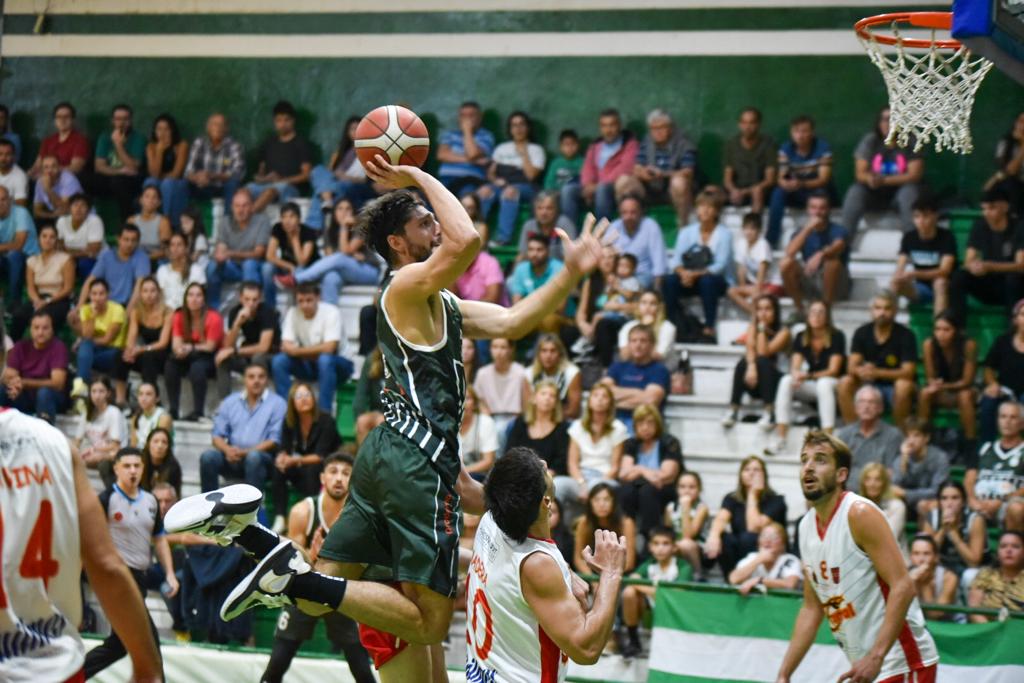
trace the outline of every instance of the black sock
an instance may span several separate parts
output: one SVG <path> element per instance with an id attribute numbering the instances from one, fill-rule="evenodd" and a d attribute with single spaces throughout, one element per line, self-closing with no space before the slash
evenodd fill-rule
<path id="1" fill-rule="evenodd" d="M 246 527 L 233 541 L 258 559 L 264 558 L 282 542 L 278 534 L 258 523 L 253 523 Z"/>
<path id="2" fill-rule="evenodd" d="M 336 611 L 342 602 L 347 586 L 347 579 L 332 577 L 314 572 L 308 572 L 303 574 L 298 574 L 292 580 L 286 592 L 288 596 L 294 599 L 302 599 L 326 606 Z"/>
<path id="3" fill-rule="evenodd" d="M 639 645 L 639 635 L 638 626 L 627 626 L 627 630 L 630 643 L 635 645 Z"/>

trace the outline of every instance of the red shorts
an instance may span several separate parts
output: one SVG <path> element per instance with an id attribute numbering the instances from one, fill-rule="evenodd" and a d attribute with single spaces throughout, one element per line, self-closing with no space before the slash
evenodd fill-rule
<path id="1" fill-rule="evenodd" d="M 408 642 L 402 641 L 394 635 L 359 623 L 359 634 L 361 643 L 373 661 L 375 668 L 379 670 L 384 665 L 400 653 L 408 646 Z"/>
<path id="2" fill-rule="evenodd" d="M 937 677 L 937 663 L 925 668 L 894 676 L 884 679 L 876 683 L 936 683 Z"/>

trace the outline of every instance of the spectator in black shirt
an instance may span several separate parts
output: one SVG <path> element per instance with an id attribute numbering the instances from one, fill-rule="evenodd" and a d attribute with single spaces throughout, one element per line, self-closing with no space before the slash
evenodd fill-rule
<path id="1" fill-rule="evenodd" d="M 836 419 L 836 387 L 844 368 L 846 345 L 844 333 L 833 325 L 830 308 L 823 300 L 816 300 L 811 303 L 808 309 L 806 327 L 795 338 L 790 359 L 790 372 L 780 379 L 775 399 L 777 437 L 765 449 L 766 455 L 774 455 L 784 450 L 792 413 L 792 400 L 816 401 L 821 429 L 829 433 L 834 430 Z"/>
<path id="2" fill-rule="evenodd" d="M 1020 301 L 1014 306 L 1011 320 L 1013 329 L 999 336 L 992 345 L 983 362 L 984 387 L 979 408 L 980 418 L 979 437 L 981 444 L 995 439 L 997 432 L 997 415 L 999 404 L 1008 399 L 1021 400 L 1024 396 L 1024 301 Z"/>
<path id="3" fill-rule="evenodd" d="M 180 497 L 182 482 L 182 469 L 180 463 L 173 454 L 171 434 L 169 430 L 163 427 L 156 427 L 149 433 L 142 452 L 143 464 L 143 472 L 141 483 L 143 488 L 152 492 L 157 484 L 165 483 L 173 487 L 176 497 Z"/>
<path id="4" fill-rule="evenodd" d="M 288 202 L 299 194 L 297 186 L 308 182 L 312 170 L 311 153 L 307 141 L 299 136 L 295 129 L 296 111 L 290 102 L 282 100 L 276 103 L 273 109 L 273 122 L 275 134 L 266 139 L 259 151 L 259 167 L 248 188 L 255 199 L 254 212 L 261 212 L 270 204 L 276 201 Z"/>
<path id="5" fill-rule="evenodd" d="M 762 294 L 755 299 L 754 306 L 755 310 L 746 334 L 745 355 L 738 362 L 734 371 L 730 405 L 721 422 L 724 428 L 731 428 L 736 422 L 743 394 L 747 393 L 764 401 L 764 411 L 757 424 L 765 431 L 770 431 L 774 425 L 774 402 L 781 374 L 779 370 L 779 355 L 789 346 L 791 338 L 789 329 L 782 324 L 780 306 L 776 298 L 768 294 Z"/>
<path id="6" fill-rule="evenodd" d="M 949 300 L 949 280 L 956 266 L 957 258 L 957 246 L 955 238 L 950 230 L 938 227 L 938 206 L 932 198 L 923 197 L 914 202 L 912 213 L 915 230 L 904 233 L 899 252 L 896 270 L 890 285 L 894 293 L 907 297 L 911 302 L 933 303 L 933 310 L 936 314 L 947 309 Z"/>
<path id="7" fill-rule="evenodd" d="M 281 208 L 280 221 L 273 226 L 267 247 L 266 260 L 262 265 L 263 295 L 265 300 L 271 306 L 275 305 L 276 299 L 275 277 L 289 275 L 294 276 L 296 269 L 307 267 L 319 259 L 319 254 L 316 243 L 319 236 L 319 232 L 303 224 L 299 206 L 293 202 L 288 202 Z"/>
<path id="8" fill-rule="evenodd" d="M 261 286 L 257 283 L 249 281 L 243 283 L 239 295 L 239 303 L 228 312 L 226 335 L 222 346 L 215 355 L 218 395 L 221 401 L 231 393 L 231 372 L 244 373 L 245 368 L 254 360 L 267 367 L 280 336 L 280 328 L 277 310 L 261 301 Z"/>
<path id="9" fill-rule="evenodd" d="M 873 322 L 858 327 L 853 337 L 846 375 L 839 380 L 838 391 L 840 410 L 845 422 L 852 423 L 857 419 L 854 403 L 855 394 L 862 385 L 871 384 L 877 387 L 892 411 L 895 424 L 900 425 L 910 413 L 916 388 L 917 341 L 913 332 L 895 321 L 897 304 L 896 295 L 884 289 L 873 297 L 871 308 Z"/>
<path id="10" fill-rule="evenodd" d="M 549 380 L 541 380 L 533 389 L 532 399 L 527 405 L 524 414 L 516 418 L 511 425 L 505 450 L 517 447 L 531 448 L 546 463 L 554 478 L 556 497 L 569 505 L 575 503 L 571 491 L 575 491 L 575 484 L 569 476 L 567 468 L 567 456 L 569 445 L 568 424 L 563 418 L 563 408 L 559 396 L 558 385 Z"/>
<path id="11" fill-rule="evenodd" d="M 665 431 L 662 418 L 655 405 L 646 404 L 636 407 L 632 416 L 635 436 L 625 441 L 623 458 L 619 473 L 620 486 L 618 493 L 624 512 L 636 520 L 638 531 L 646 535 L 655 527 L 661 524 L 666 506 L 676 500 L 675 485 L 680 473 L 684 469 L 681 445 L 678 439 Z"/>
<path id="12" fill-rule="evenodd" d="M 1024 294 L 1024 234 L 1009 213 L 1009 199 L 1004 191 L 996 189 L 985 193 L 981 201 L 982 216 L 975 223 L 970 232 L 963 268 L 955 272 L 951 284 L 951 305 L 962 324 L 967 324 L 967 294 L 986 304 L 1004 305 L 1008 311 Z"/>
<path id="13" fill-rule="evenodd" d="M 751 454 L 740 463 L 738 486 L 736 490 L 726 495 L 719 511 L 715 516 L 704 547 L 706 558 L 713 560 L 718 559 L 724 575 L 728 576 L 740 559 L 757 549 L 758 535 L 763 528 L 774 521 L 785 525 L 787 517 L 787 505 L 784 497 L 776 493 L 769 487 L 766 469 L 763 459 Z"/>
<path id="14" fill-rule="evenodd" d="M 271 474 L 272 486 L 272 496 L 275 512 L 274 529 L 281 533 L 286 527 L 286 513 L 288 509 L 288 483 L 294 486 L 302 496 L 315 496 L 320 490 L 320 474 L 323 459 L 338 449 L 341 445 L 334 417 L 318 409 L 314 391 L 310 384 L 303 382 L 293 384 L 289 393 L 287 410 L 281 434 L 281 442 Z"/>
<path id="15" fill-rule="evenodd" d="M 1012 127 L 997 143 L 995 153 L 995 160 L 998 170 L 986 183 L 985 190 L 998 188 L 1005 192 L 1010 200 L 1012 212 L 1019 214 L 1024 208 L 1024 111 L 1016 115 Z"/>
<path id="16" fill-rule="evenodd" d="M 924 341 L 922 357 L 925 368 L 925 385 L 920 390 L 918 404 L 918 417 L 929 422 L 934 406 L 957 407 L 965 437 L 972 441 L 977 437 L 975 380 L 977 369 L 977 343 L 964 334 L 951 310 L 946 310 L 936 315 L 932 336 Z"/>

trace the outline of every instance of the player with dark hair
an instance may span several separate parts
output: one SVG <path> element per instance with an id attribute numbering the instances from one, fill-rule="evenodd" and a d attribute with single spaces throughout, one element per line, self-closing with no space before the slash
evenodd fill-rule
<path id="1" fill-rule="evenodd" d="M 477 529 L 467 585 L 467 652 L 466 675 L 468 681 L 500 680 L 515 683 L 564 680 L 568 657 L 580 664 L 596 663 L 611 633 L 626 556 L 626 540 L 605 529 L 596 531 L 593 553 L 588 545 L 582 554 L 593 572 L 599 576 L 593 607 L 587 610 L 587 585 L 571 571 L 551 537 L 549 513 L 554 497 L 554 484 L 545 463 L 529 448 L 512 448 L 496 463 L 484 483 L 485 512 Z"/>
<path id="2" fill-rule="evenodd" d="M 812 507 L 799 522 L 800 555 L 805 568 L 804 601 L 796 619 L 792 638 L 778 673 L 777 682 L 787 683 L 813 642 L 823 617 L 827 617 L 834 637 L 851 662 L 852 667 L 838 678 L 839 683 L 895 683 L 900 682 L 935 683 L 939 653 L 926 627 L 916 592 L 894 535 L 879 507 L 868 500 L 844 489 L 853 458 L 847 444 L 823 430 L 808 432 L 800 454 L 802 491 Z"/>
<path id="3" fill-rule="evenodd" d="M 408 681 L 444 676 L 444 662 L 439 644 L 448 631 L 457 587 L 457 562 L 462 508 L 478 514 L 483 512 L 482 488 L 465 471 L 460 462 L 458 440 L 466 388 L 461 359 L 462 338 L 519 338 L 535 328 L 541 320 L 559 307 L 584 275 L 595 269 L 605 244 L 613 239 L 591 216 L 577 241 L 557 230 L 563 244 L 564 268 L 540 288 L 511 307 L 457 299 L 448 289 L 475 259 L 482 240 L 460 201 L 434 178 L 415 166 L 391 166 L 380 154 L 366 169 L 372 182 L 396 190 L 369 203 L 361 213 L 362 230 L 392 269 L 381 285 L 377 329 L 385 369 L 384 402 L 385 422 L 367 436 L 360 448 L 345 509 L 345 524 L 333 526 L 322 546 L 316 568 L 337 579 L 313 572 L 291 544 L 251 521 L 261 493 L 252 487 L 234 486 L 184 500 L 168 513 L 167 528 L 231 538 L 263 560 L 223 604 L 222 615 L 229 619 L 256 604 L 294 604 L 314 615 L 337 610 L 363 624 L 363 641 L 386 681 Z M 352 580 L 379 578 L 398 581 L 398 590 L 374 582 Z M 438 218 L 411 192 L 407 187 L 420 188 Z"/>
<path id="4" fill-rule="evenodd" d="M 0 573 L 0 635 L 4 645 L 0 659 L 0 680 L 84 682 L 84 647 L 77 630 L 82 615 L 81 574 L 83 567 L 115 633 L 119 635 L 132 661 L 133 682 L 163 681 L 160 657 L 149 625 L 148 614 L 132 576 L 113 543 L 104 514 L 81 460 L 70 452 L 66 437 L 44 421 L 7 409 L 0 409 L 0 467 L 20 484 L 0 486 L 0 553 L 6 561 Z"/>

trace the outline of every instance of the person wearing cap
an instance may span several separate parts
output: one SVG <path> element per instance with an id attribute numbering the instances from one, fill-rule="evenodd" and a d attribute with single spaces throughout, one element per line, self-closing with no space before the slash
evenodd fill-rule
<path id="1" fill-rule="evenodd" d="M 953 273 L 950 289 L 950 304 L 959 321 L 966 326 L 967 318 L 967 298 L 968 294 L 984 304 L 1003 305 L 1008 311 L 1024 294 L 1024 233 L 1009 213 L 1010 205 L 1008 195 L 1002 189 L 991 189 L 983 195 L 981 203 L 982 216 L 977 219 L 970 232 L 963 267 Z"/>

